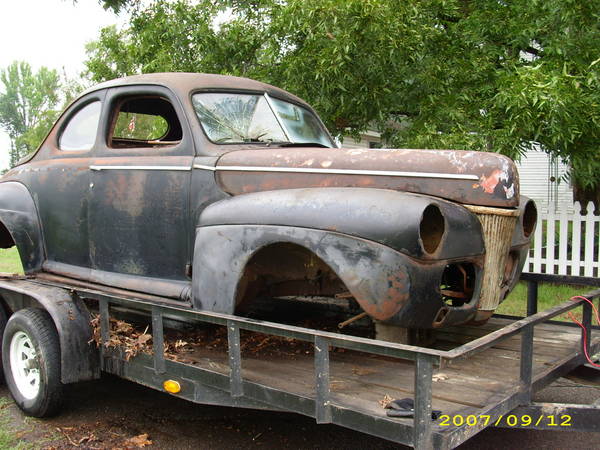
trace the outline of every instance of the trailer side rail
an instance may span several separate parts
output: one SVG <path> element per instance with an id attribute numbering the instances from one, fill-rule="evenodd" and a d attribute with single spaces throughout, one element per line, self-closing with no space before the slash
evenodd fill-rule
<path id="1" fill-rule="evenodd" d="M 109 310 L 111 306 L 126 306 L 150 313 L 152 320 L 152 331 L 154 351 L 152 357 L 140 356 L 149 361 L 156 375 L 174 372 L 193 380 L 193 373 L 203 369 L 165 359 L 163 348 L 164 341 L 163 322 L 166 316 L 184 317 L 189 320 L 219 325 L 227 327 L 229 375 L 225 381 L 222 374 L 204 373 L 203 383 L 229 393 L 233 399 L 244 397 L 285 410 L 291 410 L 315 417 L 318 423 L 334 423 L 419 448 L 453 448 L 481 430 L 476 427 L 460 427 L 443 435 L 432 432 L 432 378 L 434 366 L 443 366 L 455 360 L 467 358 L 517 334 L 521 335 L 520 385 L 517 392 L 509 395 L 488 411 L 492 415 L 505 414 L 520 405 L 529 405 L 534 384 L 532 380 L 532 364 L 534 327 L 576 307 L 582 307 L 583 323 L 587 330 L 587 340 L 581 332 L 582 345 L 586 345 L 590 353 L 597 352 L 599 345 L 590 348 L 592 307 L 584 300 L 568 301 L 546 311 L 536 313 L 454 349 L 445 351 L 338 334 L 235 316 L 153 303 L 148 301 L 110 295 L 91 289 L 74 288 L 73 292 L 81 297 L 99 301 L 101 336 L 104 345 L 109 339 Z M 329 354 L 332 347 L 336 347 L 395 358 L 414 361 L 414 377 L 415 411 L 412 425 L 408 426 L 396 420 L 378 417 L 369 417 L 332 402 L 330 396 Z M 284 392 L 244 380 L 242 376 L 242 361 L 240 347 L 240 330 L 251 331 L 310 342 L 314 345 L 315 398 L 298 399 Z M 581 349 L 569 363 L 570 368 L 585 362 Z M 600 289 L 583 295 L 592 301 L 600 297 Z M 102 365 L 109 356 L 108 349 L 101 345 Z M 529 274 L 529 282 L 536 282 Z M 554 374 L 550 373 L 545 376 L 550 379 Z"/>

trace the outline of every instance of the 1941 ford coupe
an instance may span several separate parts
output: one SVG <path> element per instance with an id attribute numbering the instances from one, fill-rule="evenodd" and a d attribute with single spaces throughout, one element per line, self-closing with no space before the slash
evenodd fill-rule
<path id="1" fill-rule="evenodd" d="M 348 292 L 375 321 L 408 328 L 432 328 L 473 321 L 485 322 L 518 280 L 536 221 L 535 203 L 519 195 L 518 175 L 512 160 L 497 154 L 466 151 L 338 148 L 316 113 L 304 101 L 278 88 L 248 79 L 204 74 L 170 73 L 135 76 L 109 81 L 88 90 L 67 108 L 37 151 L 0 179 L 0 247 L 17 245 L 26 274 L 67 277 L 75 282 L 114 287 L 168 298 L 197 309 L 230 313 L 260 297 L 309 296 L 331 297 Z"/>

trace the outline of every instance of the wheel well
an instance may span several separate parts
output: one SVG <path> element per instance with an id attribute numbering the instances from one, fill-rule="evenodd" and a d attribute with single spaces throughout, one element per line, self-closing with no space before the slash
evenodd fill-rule
<path id="1" fill-rule="evenodd" d="M 5 292 L 4 295 L 0 296 L 0 307 L 2 307 L 6 313 L 8 318 L 9 317 L 16 312 L 22 309 L 31 308 L 37 308 L 42 309 L 47 311 L 47 308 L 43 304 L 33 297 L 27 294 L 15 293 L 11 295 Z M 56 322 L 54 326 L 57 326 Z"/>
<path id="2" fill-rule="evenodd" d="M 6 227 L 1 221 L 0 223 L 0 248 L 5 248 L 3 249 L 10 248 L 14 246 L 15 246 L 15 242 L 12 236 L 9 231 Z"/>
<path id="3" fill-rule="evenodd" d="M 289 243 L 277 243 L 268 245 L 260 249 L 251 257 L 246 266 L 238 284 L 236 294 L 236 307 L 246 309 L 254 299 L 261 297 L 308 296 L 317 296 L 330 297 L 338 293 L 347 292 L 347 288 L 334 271 L 320 258 L 310 250 L 300 245 Z"/>

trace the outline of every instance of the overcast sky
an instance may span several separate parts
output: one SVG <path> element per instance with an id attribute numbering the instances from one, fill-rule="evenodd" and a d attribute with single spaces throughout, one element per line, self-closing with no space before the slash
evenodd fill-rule
<path id="1" fill-rule="evenodd" d="M 100 27 L 123 22 L 111 12 L 105 11 L 96 0 L 80 0 L 75 4 L 70 0 L 2 0 L 0 4 L 1 17 L 0 26 L 0 68 L 4 68 L 15 60 L 27 61 L 36 69 L 42 66 L 56 69 L 62 72 L 63 68 L 69 76 L 75 77 L 84 69 L 83 62 L 85 58 L 85 44 L 97 38 Z M 6 168 L 8 163 L 9 138 L 0 130 L 0 168 Z"/>

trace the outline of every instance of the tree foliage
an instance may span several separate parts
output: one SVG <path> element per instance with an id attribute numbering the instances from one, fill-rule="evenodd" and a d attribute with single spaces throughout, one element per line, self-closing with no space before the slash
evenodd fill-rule
<path id="1" fill-rule="evenodd" d="M 10 167 L 14 166 L 19 160 L 37 148 L 50 130 L 61 110 L 77 96 L 84 89 L 81 81 L 68 78 L 64 73 L 62 77 L 57 71 L 42 67 L 35 72 L 27 62 L 15 61 L 6 68 L 0 71 L 0 81 L 3 85 L 0 89 L 0 127 L 8 134 L 11 141 L 10 158 Z"/>
<path id="2" fill-rule="evenodd" d="M 5 69 L 0 71 L 0 80 L 3 84 L 3 91 L 0 95 L 0 125 L 7 133 L 11 139 L 10 162 L 11 168 L 19 160 L 37 147 L 52 125 L 58 113 L 57 108 L 59 100 L 59 94 L 60 78 L 57 72 L 43 67 L 35 73 L 28 63 L 15 61 Z"/>
<path id="3" fill-rule="evenodd" d="M 155 0 L 146 7 L 123 0 L 120 4 L 135 4 L 129 25 L 123 29 L 108 27 L 88 49 L 87 65 L 90 76 L 97 81 L 140 72 L 181 71 L 224 73 L 259 79 L 288 89 L 313 104 L 334 133 L 357 132 L 376 125 L 395 146 L 462 148 L 502 152 L 516 159 L 527 149 L 538 146 L 571 165 L 573 181 L 584 187 L 597 187 L 600 173 L 600 77 L 600 0 L 535 0 L 512 2 L 482 0 L 416 0 L 405 2 L 390 0 L 271 0 L 175 1 Z"/>

